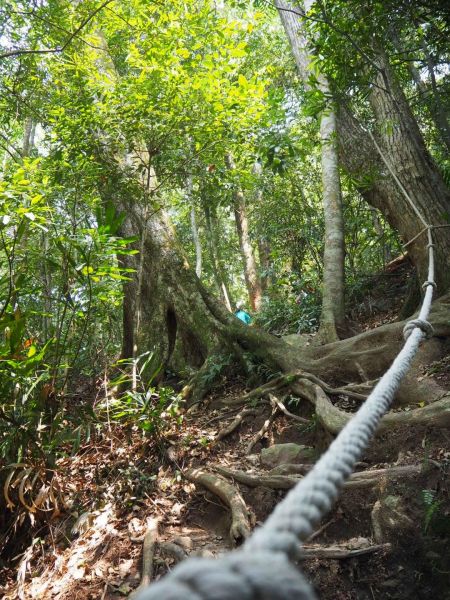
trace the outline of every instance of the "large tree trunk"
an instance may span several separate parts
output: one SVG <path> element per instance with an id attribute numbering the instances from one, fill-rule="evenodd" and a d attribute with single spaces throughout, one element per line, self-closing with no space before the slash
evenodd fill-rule
<path id="1" fill-rule="evenodd" d="M 125 258 L 125 265 L 136 270 L 130 281 L 126 283 L 124 290 L 124 342 L 123 353 L 125 357 L 138 356 L 147 351 L 154 351 L 154 364 L 158 366 L 169 364 L 173 355 L 176 341 L 184 363 L 197 369 L 201 366 L 217 341 L 217 327 L 206 309 L 198 290 L 200 283 L 175 239 L 174 233 L 166 215 L 160 211 L 145 220 L 142 205 L 134 201 L 121 201 L 120 208 L 126 215 L 126 219 L 122 226 L 122 234 L 128 237 L 135 236 L 139 239 L 135 246 L 139 253 Z M 139 328 L 134 327 L 139 313 Z"/>
<path id="2" fill-rule="evenodd" d="M 262 298 L 262 294 L 261 283 L 258 275 L 254 253 L 250 237 L 248 219 L 245 199 L 242 190 L 236 187 L 233 194 L 233 203 L 236 225 L 242 257 L 244 269 L 244 274 L 251 310 L 256 312 L 260 309 Z M 232 172 L 235 168 L 235 164 L 232 155 L 228 153 L 226 156 L 226 162 L 227 168 Z"/>
<path id="3" fill-rule="evenodd" d="M 325 342 L 338 340 L 338 333 L 343 330 L 345 313 L 344 294 L 344 229 L 338 155 L 336 116 L 333 106 L 329 106 L 321 113 L 320 124 L 323 202 L 325 229 L 322 312 L 320 323 L 319 336 Z M 290 3 L 283 0 L 274 0 L 291 46 L 297 68 L 306 88 L 308 88 L 311 71 L 310 48 L 304 30 L 303 18 L 291 10 L 299 9 L 299 3 Z M 319 75 L 317 79 L 319 89 L 327 98 L 331 95 L 326 77 Z M 310 2 L 305 2 L 305 9 L 308 10 Z"/>
<path id="4" fill-rule="evenodd" d="M 380 71 L 377 76 L 370 100 L 376 118 L 378 143 L 386 160 L 421 213 L 430 225 L 440 226 L 448 224 L 447 217 L 450 212 L 450 195 L 439 171 L 426 148 L 420 130 L 403 93 L 397 82 L 385 57 L 380 57 Z M 400 190 L 379 154 L 370 137 L 346 106 L 341 105 L 338 115 L 340 154 L 342 164 L 353 177 L 361 181 L 361 193 L 366 200 L 384 214 L 391 226 L 397 230 L 406 244 L 423 230 L 423 224 Z M 438 295 L 446 292 L 450 286 L 450 227 L 440 227 L 433 230 L 436 259 L 436 281 L 438 285 Z M 422 281 L 426 279 L 428 264 L 427 235 L 420 235 L 407 249 Z"/>
<path id="5" fill-rule="evenodd" d="M 344 228 L 338 159 L 335 111 L 331 110 L 322 115 L 320 124 L 324 219 L 325 223 L 324 262 L 323 278 L 322 305 L 319 334 L 323 341 L 328 342 L 337 340 L 344 326 L 345 309 L 344 298 L 344 284 L 345 280 L 344 263 Z"/>

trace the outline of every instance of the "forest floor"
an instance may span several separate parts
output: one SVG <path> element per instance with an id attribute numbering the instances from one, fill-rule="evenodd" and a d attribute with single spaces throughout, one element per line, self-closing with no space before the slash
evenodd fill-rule
<path id="1" fill-rule="evenodd" d="M 287 491 L 276 487 L 285 486 L 306 472 L 332 439 L 314 419 L 312 406 L 291 396 L 283 398 L 287 409 L 306 423 L 274 410 L 272 402 L 253 401 L 241 423 L 226 435 L 226 430 L 244 407 L 232 403 L 246 395 L 245 381 L 225 376 L 203 404 L 187 414 L 154 443 L 136 429 L 126 430 L 116 425 L 96 436 L 74 456 L 61 459 L 57 465 L 61 489 L 68 505 L 35 525 L 34 544 L 5 561 L 0 572 L 0 592 L 5 599 L 113 600 L 128 596 L 141 581 L 143 544 L 145 538 L 155 542 L 150 556 L 153 582 L 165 574 L 176 562 L 188 555 L 216 557 L 236 546 L 230 531 L 230 510 L 220 498 L 234 493 L 245 508 L 244 521 L 251 528 L 263 522 Z M 450 465 L 450 433 L 444 429 L 409 427 L 382 433 L 375 438 L 356 469 L 361 473 L 377 472 L 368 485 L 345 488 L 337 504 L 308 541 L 301 566 L 322 600 L 354 600 L 450 598 L 450 486 L 448 476 Z M 368 314 L 361 309 L 359 323 L 362 330 L 396 318 L 398 277 L 391 286 L 393 301 Z M 450 382 L 450 357 L 437 364 L 422 365 L 422 377 L 438 378 L 442 386 Z M 281 456 L 268 460 L 267 447 L 294 443 L 303 446 L 299 455 L 286 465 Z M 335 400 L 342 409 L 355 410 L 355 402 L 343 396 Z M 237 481 L 236 471 L 260 480 L 249 486 Z M 26 514 L 17 536 L 28 534 L 29 518 Z M 209 492 L 199 480 L 207 474 L 213 481 Z M 254 437 L 270 419 L 270 424 L 259 440 Z M 386 290 L 378 292 L 386 299 Z"/>

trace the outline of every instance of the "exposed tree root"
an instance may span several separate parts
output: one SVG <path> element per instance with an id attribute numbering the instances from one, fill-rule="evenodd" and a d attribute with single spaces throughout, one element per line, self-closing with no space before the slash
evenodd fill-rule
<path id="1" fill-rule="evenodd" d="M 408 411 L 396 412 L 390 412 L 383 417 L 377 431 L 381 432 L 392 429 L 398 426 L 409 425 L 416 425 L 440 427 L 448 427 L 450 424 L 450 393 L 442 398 L 426 406 Z M 338 433 L 347 423 L 351 419 L 353 415 L 342 410 L 333 405 L 321 389 L 317 386 L 315 404 L 317 416 L 324 427 L 332 433 Z"/>
<path id="2" fill-rule="evenodd" d="M 282 464 L 275 467 L 268 472 L 269 475 L 304 475 L 310 471 L 313 465 L 309 464 L 301 464 L 285 463 L 287 464 Z"/>
<path id="3" fill-rule="evenodd" d="M 420 473 L 422 469 L 422 465 L 408 465 L 402 466 L 391 467 L 384 469 L 370 470 L 351 474 L 349 479 L 344 485 L 344 489 L 361 489 L 371 487 L 376 485 L 383 479 L 394 479 L 414 476 Z M 214 470 L 221 474 L 249 487 L 257 487 L 261 486 L 276 489 L 288 490 L 295 486 L 301 478 L 297 476 L 281 475 L 257 475 L 241 471 L 235 471 L 219 466 L 213 466 Z"/>
<path id="4" fill-rule="evenodd" d="M 301 382 L 305 380 L 318 385 L 327 393 L 331 395 L 345 395 L 353 399 L 363 401 L 367 398 L 367 394 L 355 390 L 352 384 L 348 386 L 335 388 L 329 385 L 314 374 L 301 370 L 297 370 L 296 372 L 281 376 L 271 380 L 267 383 L 252 390 L 243 396 L 238 398 L 224 399 L 223 404 L 230 406 L 234 405 L 245 404 L 254 399 L 260 399 L 273 393 L 289 387 L 293 389 L 296 383 Z"/>
<path id="5" fill-rule="evenodd" d="M 215 442 L 217 442 L 223 439 L 235 431 L 242 423 L 247 416 L 255 416 L 260 413 L 258 410 L 254 409 L 245 408 L 237 414 L 231 423 L 219 431 L 216 437 Z"/>
<path id="6" fill-rule="evenodd" d="M 153 567 L 153 560 L 156 542 L 158 533 L 157 522 L 156 520 L 152 520 L 148 525 L 143 541 L 142 560 L 142 571 L 140 585 L 128 596 L 129 600 L 133 600 L 138 597 L 141 591 L 149 585 L 152 577 Z"/>
<path id="7" fill-rule="evenodd" d="M 322 388 L 325 393 L 332 395 L 345 395 L 350 398 L 358 400 L 363 401 L 367 399 L 367 395 L 356 391 L 350 386 L 334 388 L 315 375 L 304 371 L 297 371 L 293 376 L 292 383 L 298 380 L 306 380 L 316 384 Z"/>
<path id="8" fill-rule="evenodd" d="M 192 468 L 183 473 L 188 480 L 204 487 L 221 499 L 230 509 L 231 513 L 231 519 L 230 534 L 231 538 L 236 544 L 247 538 L 250 533 L 250 513 L 238 489 L 227 481 L 213 473 L 208 472 L 199 468 Z"/>
<path id="9" fill-rule="evenodd" d="M 335 545 L 326 547 L 320 546 L 310 546 L 306 545 L 301 548 L 301 560 L 320 559 L 332 559 L 337 560 L 346 559 L 382 551 L 385 552 L 391 550 L 391 544 L 387 543 L 374 545 L 369 544 L 368 540 L 364 541 L 368 543 L 357 548 L 352 548 L 345 545 Z"/>

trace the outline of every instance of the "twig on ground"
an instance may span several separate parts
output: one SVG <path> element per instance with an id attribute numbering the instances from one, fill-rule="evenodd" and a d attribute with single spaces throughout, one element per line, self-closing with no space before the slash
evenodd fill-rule
<path id="1" fill-rule="evenodd" d="M 236 430 L 241 424 L 246 417 L 251 415 L 256 416 L 259 412 L 258 410 L 245 408 L 236 415 L 232 422 L 222 429 L 219 432 L 216 437 L 215 442 L 217 442 L 221 440 Z"/>
<path id="2" fill-rule="evenodd" d="M 268 430 L 275 419 L 279 409 L 276 403 L 271 402 L 272 406 L 272 411 L 270 416 L 266 420 L 261 428 L 252 438 L 247 446 L 246 451 L 247 455 L 251 454 L 252 451 L 257 442 L 260 441 L 265 434 Z"/>
<path id="3" fill-rule="evenodd" d="M 285 415 L 294 420 L 301 423 L 308 424 L 310 421 L 307 419 L 294 414 L 289 411 L 281 400 L 280 400 L 273 395 L 269 393 L 269 397 L 272 404 L 275 403 L 277 406 Z"/>
<path id="4" fill-rule="evenodd" d="M 329 526 L 335 522 L 335 519 L 331 519 L 323 525 L 313 533 L 311 534 L 307 540 L 307 542 L 311 542 L 312 541 L 323 533 Z"/>
<path id="5" fill-rule="evenodd" d="M 329 559 L 340 560 L 377 552 L 383 551 L 385 552 L 391 549 L 391 544 L 385 543 L 386 544 L 370 545 L 354 549 L 347 548 L 339 545 L 326 547 L 321 547 L 319 546 L 315 547 L 303 546 L 301 550 L 301 560 L 320 559 Z"/>

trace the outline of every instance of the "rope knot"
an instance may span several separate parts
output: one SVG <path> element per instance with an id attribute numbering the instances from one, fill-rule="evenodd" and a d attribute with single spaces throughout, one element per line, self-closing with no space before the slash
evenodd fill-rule
<path id="1" fill-rule="evenodd" d="M 429 322 L 425 320 L 421 319 L 415 319 L 406 323 L 403 330 L 403 335 L 405 340 L 407 340 L 415 328 L 421 329 L 424 333 L 427 340 L 433 336 L 434 332 L 433 328 Z"/>
<path id="2" fill-rule="evenodd" d="M 290 563 L 285 554 L 262 551 L 251 553 L 237 551 L 216 559 L 191 558 L 181 563 L 167 576 L 141 592 L 136 600 L 237 600 L 261 600 L 265 598 L 273 600 L 315 600 L 315 596 L 310 586 L 296 567 Z"/>

